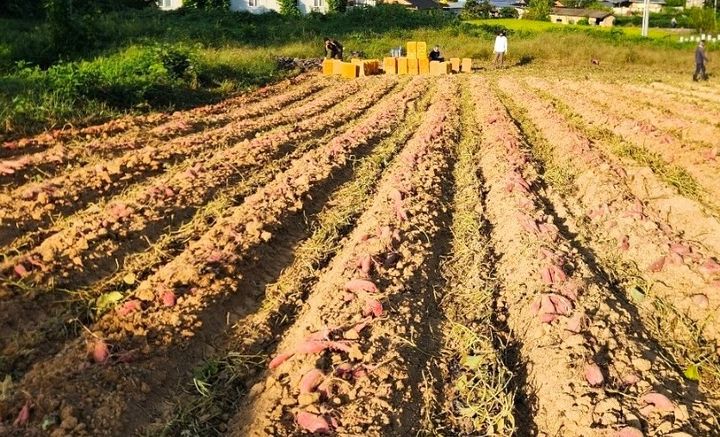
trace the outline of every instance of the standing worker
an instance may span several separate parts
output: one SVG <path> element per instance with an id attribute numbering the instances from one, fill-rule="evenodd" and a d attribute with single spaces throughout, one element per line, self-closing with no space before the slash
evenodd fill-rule
<path id="1" fill-rule="evenodd" d="M 334 59 L 338 59 L 342 60 L 343 54 L 343 46 L 336 40 L 325 37 L 324 40 L 325 46 L 326 58 Z"/>
<path id="2" fill-rule="evenodd" d="M 695 72 L 693 76 L 693 80 L 696 81 L 700 79 L 707 80 L 707 76 L 705 67 L 705 63 L 709 61 L 706 55 L 704 46 L 705 40 L 701 40 L 698 45 L 695 51 L 695 59 L 696 67 Z"/>
<path id="3" fill-rule="evenodd" d="M 495 53 L 494 63 L 495 67 L 503 67 L 505 55 L 506 55 L 508 47 L 508 43 L 506 35 L 506 31 L 502 30 L 498 34 L 495 40 L 494 47 L 494 55 Z"/>

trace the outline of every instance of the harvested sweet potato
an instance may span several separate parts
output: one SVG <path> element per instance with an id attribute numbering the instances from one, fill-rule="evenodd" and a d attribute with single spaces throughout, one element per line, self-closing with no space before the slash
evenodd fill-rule
<path id="1" fill-rule="evenodd" d="M 275 369 L 294 355 L 294 353 L 281 353 L 271 360 L 268 366 L 271 369 Z"/>
<path id="2" fill-rule="evenodd" d="M 162 297 L 162 301 L 164 306 L 167 307 L 171 307 L 175 305 L 176 303 L 176 297 L 173 291 L 169 290 L 167 290 L 163 292 Z"/>
<path id="3" fill-rule="evenodd" d="M 589 363 L 585 365 L 584 371 L 584 375 L 587 382 L 592 386 L 599 386 L 603 384 L 604 378 L 602 372 L 600 368 L 597 364 L 593 363 Z"/>
<path id="4" fill-rule="evenodd" d="M 18 277 L 23 278 L 24 278 L 29 275 L 29 273 L 22 263 L 18 263 L 18 264 L 14 266 L 14 271 Z"/>
<path id="5" fill-rule="evenodd" d="M 14 426 L 18 427 L 26 425 L 29 420 L 30 416 L 31 404 L 29 400 L 27 400 L 19 412 L 18 415 L 13 423 Z"/>
<path id="6" fill-rule="evenodd" d="M 318 369 L 312 369 L 302 377 L 299 386 L 300 394 L 305 394 L 313 392 L 320 384 L 323 380 L 325 375 Z"/>
<path id="7" fill-rule="evenodd" d="M 344 288 L 348 291 L 356 293 L 361 291 L 373 293 L 379 292 L 377 286 L 372 282 L 368 280 L 360 279 L 352 279 L 345 284 Z"/>
<path id="8" fill-rule="evenodd" d="M 141 305 L 139 300 L 135 299 L 127 300 L 121 307 L 119 307 L 117 311 L 119 315 L 123 317 L 134 312 L 141 310 Z"/>
<path id="9" fill-rule="evenodd" d="M 106 362 L 109 358 L 109 348 L 107 344 L 103 339 L 97 339 L 90 344 L 90 355 L 93 361 L 98 364 L 102 364 Z"/>
<path id="10" fill-rule="evenodd" d="M 376 317 L 380 317 L 383 313 L 383 308 L 382 304 L 378 301 L 373 299 L 368 299 L 365 303 L 362 313 L 365 317 L 372 315 Z"/>
<path id="11" fill-rule="evenodd" d="M 639 429 L 632 427 L 626 427 L 619 430 L 612 435 L 615 437 L 644 437 L 644 434 Z"/>
<path id="12" fill-rule="evenodd" d="M 653 411 L 657 411 L 662 413 L 674 411 L 675 407 L 671 400 L 664 395 L 656 392 L 652 392 L 646 394 L 640 398 L 640 402 L 647 405 L 641 410 L 646 414 Z"/>
<path id="13" fill-rule="evenodd" d="M 299 426 L 304 430 L 313 433 L 331 433 L 330 423 L 322 416 L 307 412 L 301 411 L 296 414 L 296 421 Z"/>

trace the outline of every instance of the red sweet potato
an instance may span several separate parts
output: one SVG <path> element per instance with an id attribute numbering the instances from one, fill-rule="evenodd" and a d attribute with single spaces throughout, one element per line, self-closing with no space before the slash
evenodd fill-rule
<path id="1" fill-rule="evenodd" d="M 662 271 L 665 265 L 666 259 L 664 256 L 659 258 L 652 263 L 648 267 L 648 271 L 657 273 L 658 272 Z"/>
<path id="2" fill-rule="evenodd" d="M 594 387 L 602 385 L 604 381 L 604 377 L 600 368 L 597 364 L 593 363 L 589 363 L 585 365 L 584 374 L 585 378 L 590 385 Z"/>
<path id="3" fill-rule="evenodd" d="M 318 369 L 312 369 L 302 377 L 299 386 L 300 394 L 306 394 L 315 391 L 318 386 L 323 380 L 325 375 Z"/>
<path id="4" fill-rule="evenodd" d="M 29 420 L 30 416 L 31 403 L 28 399 L 19 412 L 18 415 L 12 425 L 18 427 L 26 425 Z"/>
<path id="5" fill-rule="evenodd" d="M 21 278 L 24 278 L 29 275 L 29 273 L 22 263 L 18 263 L 20 264 L 15 265 L 13 269 L 17 276 Z"/>
<path id="6" fill-rule="evenodd" d="M 666 396 L 655 392 L 651 392 L 641 397 L 640 401 L 648 406 L 643 409 L 644 410 L 646 408 L 650 408 L 646 411 L 670 412 L 674 411 L 675 405 Z"/>
<path id="7" fill-rule="evenodd" d="M 707 296 L 703 294 L 696 294 L 691 297 L 692 303 L 701 308 L 707 308 L 709 304 L 709 300 Z"/>
<path id="8" fill-rule="evenodd" d="M 644 437 L 644 434 L 638 429 L 634 427 L 625 427 L 613 433 L 613 437 Z"/>
<path id="9" fill-rule="evenodd" d="M 173 291 L 169 290 L 166 290 L 162 295 L 162 301 L 164 306 L 167 307 L 171 307 L 175 305 L 176 303 L 176 297 Z"/>
<path id="10" fill-rule="evenodd" d="M 356 293 L 357 292 L 362 291 L 374 293 L 378 292 L 376 285 L 372 282 L 368 280 L 360 279 L 352 279 L 345 284 L 344 288 L 348 291 Z"/>
<path id="11" fill-rule="evenodd" d="M 720 273 L 720 265 L 712 258 L 707 258 L 703 264 L 700 267 L 701 272 L 709 276 Z"/>
<path id="12" fill-rule="evenodd" d="M 630 246 L 629 241 L 629 237 L 628 235 L 624 235 L 620 240 L 618 243 L 618 247 L 621 251 L 625 251 L 629 250 Z"/>
<path id="13" fill-rule="evenodd" d="M 373 299 L 368 299 L 365 303 L 362 313 L 365 318 L 371 314 L 376 317 L 380 317 L 383 313 L 383 308 L 382 304 L 378 301 Z"/>
<path id="14" fill-rule="evenodd" d="M 90 350 L 90 354 L 92 359 L 95 363 L 100 364 L 107 362 L 109 358 L 109 348 L 106 342 L 102 339 L 98 339 L 91 343 Z"/>
<path id="15" fill-rule="evenodd" d="M 567 322 L 566 326 L 566 330 L 576 334 L 580 333 L 584 327 L 586 320 L 585 315 L 579 312 L 573 315 Z"/>
<path id="16" fill-rule="evenodd" d="M 117 309 L 118 314 L 123 317 L 136 311 L 140 311 L 141 307 L 140 300 L 132 299 L 125 302 L 122 306 Z"/>
<path id="17" fill-rule="evenodd" d="M 294 355 L 294 353 L 281 353 L 271 360 L 268 366 L 271 369 L 275 369 Z"/>
<path id="18" fill-rule="evenodd" d="M 331 433 L 330 425 L 326 419 L 322 416 L 307 412 L 301 411 L 297 413 L 296 420 L 298 425 L 304 430 L 313 433 Z"/>
<path id="19" fill-rule="evenodd" d="M 364 254 L 366 255 L 361 256 L 358 261 L 357 266 L 364 275 L 369 275 L 372 269 L 373 263 L 372 257 L 368 254 Z"/>

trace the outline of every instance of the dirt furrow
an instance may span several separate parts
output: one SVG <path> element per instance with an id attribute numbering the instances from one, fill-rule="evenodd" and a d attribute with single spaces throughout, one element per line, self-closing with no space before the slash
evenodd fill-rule
<path id="1" fill-rule="evenodd" d="M 438 405 L 434 420 L 436 434 L 458 436 L 490 435 L 509 436 L 517 432 L 515 416 L 523 413 L 514 410 L 514 386 L 511 373 L 506 364 L 512 365 L 514 347 L 507 337 L 502 320 L 506 315 L 496 307 L 497 285 L 494 276 L 495 256 L 491 249 L 489 237 L 492 230 L 484 215 L 486 206 L 478 166 L 483 151 L 479 140 L 482 129 L 475 120 L 474 105 L 465 83 L 462 98 L 462 135 L 456 149 L 457 160 L 453 173 L 455 187 L 451 209 L 452 221 L 450 231 L 453 236 L 450 257 L 444 264 L 442 269 L 446 284 L 442 292 L 441 307 L 446 319 L 441 327 L 443 335 L 443 357 L 441 365 L 444 403 Z"/>
<path id="2" fill-rule="evenodd" d="M 114 201 L 124 204 L 133 212 L 118 222 L 111 223 L 104 209 L 80 216 L 75 221 L 60 227 L 58 232 L 29 254 L 17 259 L 14 265 L 35 255 L 42 256 L 44 268 L 40 276 L 62 290 L 54 294 L 43 290 L 38 275 L 33 278 L 32 295 L 26 291 L 29 286 L 13 283 L 18 288 L 13 298 L 4 295 L 0 303 L 0 323 L 3 335 L 0 341 L 0 350 L 5 358 L 3 367 L 11 367 L 16 377 L 40 355 L 46 356 L 56 352 L 61 343 L 53 347 L 52 340 L 58 341 L 69 336 L 66 332 L 52 329 L 62 324 L 61 320 L 89 322 L 89 304 L 101 302 L 105 293 L 120 299 L 122 295 L 116 292 L 128 288 L 143 277 L 126 268 L 121 269 L 120 279 L 83 290 L 82 284 L 91 283 L 98 277 L 106 276 L 118 265 L 124 265 L 126 257 L 136 250 L 151 247 L 162 235 L 184 226 L 183 222 L 191 218 L 200 206 L 212 198 L 252 194 L 248 190 L 269 177 L 257 178 L 256 171 L 266 172 L 268 163 L 287 158 L 272 151 L 277 142 L 261 137 L 246 144 L 224 151 L 207 162 L 189 163 L 188 167 L 194 169 L 191 185 L 184 183 L 187 173 L 179 173 L 152 183 L 149 187 Z M 396 84 L 393 80 L 370 85 L 367 90 L 348 100 L 327 113 L 328 120 L 346 120 L 351 112 L 357 116 L 387 93 Z M 290 155 L 296 158 L 329 138 L 318 138 L 299 145 Z M 71 295 L 81 290 L 81 299 L 74 301 Z M 82 265 L 71 262 L 72 257 L 81 257 Z M 165 187 L 174 187 L 170 194 L 165 194 Z M 73 286 L 72 292 L 61 291 L 67 286 Z M 46 246 L 51 247 L 51 255 L 41 255 L 48 250 Z M 142 265 L 143 271 L 149 267 L 146 262 Z M 197 231 L 198 225 L 191 225 Z M 163 254 L 166 260 L 170 254 Z"/>
<path id="3" fill-rule="evenodd" d="M 116 139 L 132 142 L 134 138 L 146 136 L 150 130 L 167 137 L 181 134 L 201 122 L 206 117 L 231 111 L 236 108 L 254 104 L 264 99 L 268 99 L 284 92 L 290 87 L 300 84 L 306 87 L 308 83 L 317 82 L 316 75 L 303 74 L 259 89 L 255 91 L 224 100 L 216 104 L 202 106 L 188 110 L 169 113 L 154 113 L 146 115 L 121 117 L 102 124 L 78 128 L 68 125 L 32 137 L 3 142 L 0 146 L 0 159 L 24 154 L 33 153 L 58 145 L 77 145 L 90 144 L 99 140 Z"/>
<path id="4" fill-rule="evenodd" d="M 711 125 L 716 127 L 720 127 L 720 122 L 712 118 L 716 105 L 708 104 L 705 105 L 684 99 L 680 96 L 665 93 L 659 90 L 635 84 L 611 84 L 619 88 L 618 95 L 623 96 L 631 95 L 639 101 L 647 105 L 653 105 L 665 112 L 689 121 L 694 121 Z"/>
<path id="5" fill-rule="evenodd" d="M 332 123 L 336 120 L 325 120 L 319 113 L 337 104 L 349 93 L 357 92 L 360 86 L 358 82 L 349 82 L 333 87 L 321 96 L 291 110 L 277 112 L 258 120 L 240 121 L 215 130 L 211 130 L 175 140 L 129 152 L 117 158 L 92 166 L 86 166 L 37 184 L 20 187 L 8 194 L 0 194 L 0 244 L 5 244 L 18 235 L 44 227 L 51 221 L 79 210 L 93 202 L 101 201 L 146 178 L 166 172 L 166 168 L 189 158 L 206 159 L 229 146 L 249 141 L 252 136 L 262 131 L 271 129 L 266 135 L 290 139 L 299 134 L 295 125 L 300 118 L 305 131 L 323 123 Z"/>
<path id="6" fill-rule="evenodd" d="M 0 273 L 6 277 L 17 276 L 16 270 L 19 265 L 27 274 L 20 279 L 34 287 L 43 286 L 60 287 L 85 285 L 94 278 L 93 272 L 103 271 L 124 260 L 119 252 L 124 247 L 155 239 L 184 208 L 206 203 L 222 187 L 234 184 L 268 162 L 290 152 L 297 143 L 336 127 L 359 116 L 396 85 L 395 81 L 385 80 L 368 84 L 367 88 L 323 114 L 324 121 L 308 120 L 297 123 L 293 131 L 259 137 L 223 150 L 207 158 L 203 157 L 185 163 L 184 168 L 151 181 L 125 195 L 113 198 L 103 207 L 95 208 L 56 228 L 55 232 L 34 249 L 0 264 Z"/>
<path id="7" fill-rule="evenodd" d="M 683 194 L 691 195 L 713 209 L 714 215 L 720 215 L 720 203 L 717 199 L 720 192 L 720 183 L 716 176 L 720 168 L 720 164 L 686 148 L 681 142 L 668 133 L 664 133 L 649 123 L 640 123 L 628 118 L 614 115 L 587 104 L 587 101 L 571 93 L 562 93 L 557 99 L 569 107 L 573 113 L 577 115 L 585 125 L 594 130 L 594 132 L 587 132 L 595 139 L 609 138 L 617 143 L 616 152 L 621 155 L 639 161 L 648 161 L 649 165 L 669 182 L 679 188 Z M 548 82 L 531 78 L 527 82 L 536 88 L 559 90 Z"/>
<path id="8" fill-rule="evenodd" d="M 629 99 L 621 106 L 616 105 L 617 101 L 625 96 L 627 91 L 591 80 L 580 82 L 565 80 L 549 81 L 570 92 L 592 105 L 599 106 L 604 113 L 610 113 L 618 117 L 628 118 L 634 120 L 641 126 L 650 125 L 670 134 L 683 143 L 683 154 L 693 151 L 703 155 L 706 159 L 711 153 L 713 158 L 718 154 L 718 150 L 707 150 L 719 147 L 715 139 L 720 138 L 720 127 L 703 123 L 691 118 L 687 119 L 679 117 L 672 113 L 668 114 L 660 108 Z"/>
<path id="9" fill-rule="evenodd" d="M 450 164 L 449 154 L 457 135 L 458 108 L 456 84 L 446 80 L 438 83 L 439 89 L 423 123 L 380 183 L 375 201 L 363 214 L 340 252 L 331 262 L 312 291 L 304 310 L 277 348 L 286 361 L 274 359 L 270 365 L 276 368 L 251 390 L 247 405 L 240 405 L 237 418 L 230 422 L 229 435 L 295 435 L 301 430 L 335 430 L 338 434 L 359 435 L 412 435 L 422 429 L 423 407 L 420 386 L 428 352 L 432 356 L 434 347 L 430 332 L 434 319 L 431 272 L 437 259 L 431 261 L 431 255 L 442 233 L 444 185 L 442 173 Z M 312 374 L 320 378 L 314 382 L 297 391 L 299 381 Z M 294 352 L 293 358 L 282 354 Z"/>
<path id="10" fill-rule="evenodd" d="M 185 136 L 203 130 L 208 130 L 242 120 L 246 125 L 252 120 L 282 110 L 301 100 L 310 98 L 328 85 L 324 81 L 308 81 L 287 91 L 253 103 L 247 103 L 234 107 L 224 106 L 227 111 L 216 114 L 203 112 L 202 114 L 182 113 L 173 116 L 173 121 L 153 128 L 139 130 L 131 139 L 124 136 L 102 139 L 89 142 L 84 141 L 58 144 L 38 152 L 0 161 L 0 185 L 6 184 L 16 186 L 31 180 L 36 182 L 40 178 L 49 178 L 70 168 L 83 166 L 116 156 L 129 150 L 138 149 L 159 144 L 181 136 Z"/>
<path id="11" fill-rule="evenodd" d="M 703 383 L 711 393 L 719 388 L 720 367 L 718 358 L 713 351 L 719 338 L 717 314 L 720 304 L 716 296 L 718 274 L 708 267 L 717 264 L 698 243 L 686 240 L 669 226 L 665 218 L 645 205 L 645 200 L 632 195 L 626 183 L 624 169 L 609 162 L 586 139 L 566 125 L 561 115 L 511 82 L 503 82 L 503 87 L 527 112 L 528 122 L 533 124 L 541 137 L 536 140 L 536 151 L 543 160 L 547 174 L 560 173 L 570 176 L 564 181 L 549 179 L 566 198 L 576 222 L 588 229 L 587 243 L 603 260 L 604 265 L 613 270 L 638 304 L 648 324 L 654 324 L 657 318 L 665 329 L 657 333 L 657 340 L 671 352 L 677 366 L 686 369 L 690 366 L 697 366 Z M 657 298 L 666 308 L 661 317 L 654 317 L 661 312 L 654 307 Z M 667 337 L 671 331 L 685 346 L 678 347 L 677 341 Z"/>
<path id="12" fill-rule="evenodd" d="M 73 430 L 77 433 L 110 434 L 122 424 L 115 419 L 127 406 L 131 397 L 144 398 L 142 393 L 128 393 L 136 379 L 120 377 L 129 371 L 140 377 L 144 368 L 159 371 L 169 352 L 191 340 L 197 330 L 201 329 L 208 306 L 225 296 L 236 294 L 238 285 L 247 275 L 242 265 L 253 265 L 252 250 L 273 238 L 273 232 L 281 228 L 284 219 L 301 210 L 308 200 L 306 196 L 324 183 L 330 183 L 334 173 L 346 166 L 352 152 L 371 145 L 398 125 L 404 116 L 407 103 L 418 98 L 427 89 L 427 81 L 417 78 L 409 84 L 395 100 L 383 103 L 351 130 L 295 161 L 291 167 L 220 220 L 201 238 L 193 243 L 180 255 L 138 286 L 129 302 L 136 302 L 124 315 L 113 313 L 106 315 L 93 326 L 94 333 L 87 338 L 91 347 L 90 360 L 102 365 L 91 365 L 86 354 L 87 344 L 83 341 L 72 341 L 54 358 L 33 368 L 19 385 L 28 393 L 44 391 L 44 403 L 38 410 L 51 411 L 74 402 L 84 426 Z M 113 393 L 104 393 L 99 397 L 77 400 L 74 393 L 95 392 L 105 384 L 118 385 Z M 145 384 L 151 387 L 161 382 L 147 379 Z M 136 361 L 128 365 L 125 361 Z"/>
<path id="13" fill-rule="evenodd" d="M 208 390 L 183 400 L 173 412 L 173 417 L 160 419 L 155 434 L 176 435 L 186 429 L 200 435 L 213 435 L 226 430 L 227 415 L 237 410 L 238 405 L 256 378 L 256 372 L 266 364 L 264 357 L 275 352 L 275 347 L 287 328 L 292 324 L 320 274 L 320 270 L 340 248 L 341 241 L 354 226 L 359 216 L 369 205 L 380 177 L 418 127 L 435 93 L 431 91 L 425 94 L 408 115 L 403 125 L 374 149 L 372 153 L 360 161 L 353 172 L 353 178 L 332 194 L 326 205 L 310 226 L 314 233 L 294 249 L 292 264 L 285 268 L 275 282 L 266 287 L 262 306 L 258 311 L 238 320 L 233 326 L 228 338 L 219 341 L 221 354 L 207 359 L 207 364 L 212 370 L 203 381 L 207 384 Z"/>
<path id="14" fill-rule="evenodd" d="M 483 153 L 480 164 L 488 189 L 486 202 L 495 252 L 498 256 L 497 275 L 502 284 L 501 301 L 508 313 L 507 323 L 520 347 L 520 355 L 526 373 L 522 399 L 532 412 L 532 423 L 521 423 L 519 427 L 534 426 L 532 433 L 552 435 L 607 435 L 614 432 L 643 432 L 647 435 L 666 434 L 673 431 L 704 432 L 714 425 L 712 413 L 695 399 L 695 394 L 678 373 L 654 353 L 655 346 L 635 322 L 631 307 L 614 295 L 607 283 L 594 272 L 572 240 L 567 239 L 542 192 L 542 185 L 519 131 L 499 101 L 486 87 L 475 86 L 478 124 L 487 126 L 483 134 Z"/>
<path id="15" fill-rule="evenodd" d="M 652 82 L 649 87 L 682 95 L 686 95 L 703 101 L 715 103 L 720 103 L 720 94 L 714 93 L 706 89 L 704 90 L 693 89 L 692 85 L 684 84 L 680 88 L 676 85 L 659 82 Z"/>

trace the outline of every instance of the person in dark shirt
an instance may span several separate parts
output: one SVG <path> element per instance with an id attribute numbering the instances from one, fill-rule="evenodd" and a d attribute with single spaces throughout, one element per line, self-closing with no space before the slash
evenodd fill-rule
<path id="1" fill-rule="evenodd" d="M 436 45 L 431 51 L 429 55 L 430 62 L 431 61 L 437 61 L 442 62 L 445 60 L 444 59 L 441 55 L 440 51 L 439 46 Z"/>
<path id="2" fill-rule="evenodd" d="M 708 59 L 705 52 L 704 42 L 706 41 L 701 40 L 698 45 L 695 51 L 695 57 L 696 69 L 692 80 L 697 81 L 700 79 L 707 80 L 707 76 L 705 67 L 705 63 L 709 60 Z"/>
<path id="3" fill-rule="evenodd" d="M 343 46 L 336 40 L 326 37 L 324 38 L 325 46 L 326 58 L 334 59 L 338 59 L 342 60 L 343 54 Z"/>

